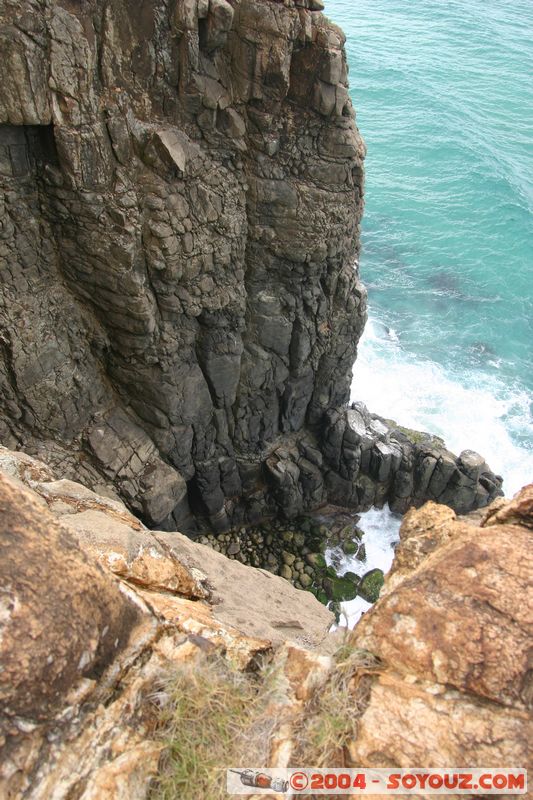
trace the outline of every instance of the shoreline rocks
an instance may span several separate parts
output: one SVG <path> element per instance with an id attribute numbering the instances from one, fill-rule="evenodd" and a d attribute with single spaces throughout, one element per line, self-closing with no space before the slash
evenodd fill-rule
<path id="1" fill-rule="evenodd" d="M 206 531 L 197 541 L 224 555 L 229 559 L 279 575 L 299 589 L 309 591 L 335 614 L 338 622 L 341 602 L 352 600 L 359 595 L 369 602 L 376 603 L 383 580 L 383 572 L 378 569 L 371 570 L 361 577 L 351 572 L 339 573 L 337 559 L 339 555 L 354 556 L 363 563 L 367 560 L 365 546 L 361 541 L 363 533 L 357 526 L 358 516 L 349 515 L 345 510 L 332 508 L 313 516 L 301 517 L 290 522 L 272 521 L 255 528 L 243 528 L 219 535 Z M 330 565 L 325 557 L 326 551 L 330 551 Z"/>
<path id="2" fill-rule="evenodd" d="M 363 209 L 365 146 L 358 131 L 349 94 L 344 34 L 320 12 L 322 3 L 262 0 L 149 2 L 140 14 L 133 0 L 97 0 L 88 8 L 53 0 L 45 8 L 30 0 L 5 0 L 0 13 L 0 60 L 5 91 L 0 99 L 0 212 L 4 223 L 0 243 L 0 442 L 44 460 L 64 478 L 116 495 L 151 528 L 195 532 L 204 525 L 220 532 L 284 514 L 291 519 L 331 501 L 361 509 L 388 501 L 397 511 L 436 498 L 462 511 L 487 503 L 499 490 L 499 483 L 477 455 L 450 456 L 443 446 L 394 429 L 385 434 L 376 418 L 346 407 L 358 342 L 366 320 L 366 292 L 358 276 L 359 225 Z"/>

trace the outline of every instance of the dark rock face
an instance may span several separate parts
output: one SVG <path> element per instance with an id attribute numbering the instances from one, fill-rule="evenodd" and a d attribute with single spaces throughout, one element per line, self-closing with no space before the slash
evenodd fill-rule
<path id="1" fill-rule="evenodd" d="M 330 502 L 342 502 L 364 509 L 389 503 L 392 511 L 403 514 L 412 506 L 418 507 L 429 499 L 449 506 L 461 514 L 485 506 L 501 493 L 502 478 L 494 475 L 482 457 L 473 451 L 463 451 L 459 457 L 448 451 L 443 441 L 437 437 L 399 427 L 393 422 L 369 413 L 363 404 L 355 403 L 348 409 L 334 410 L 326 415 L 322 438 L 322 448 L 325 460 L 325 481 Z"/>
<path id="2" fill-rule="evenodd" d="M 364 145 L 357 130 L 349 97 L 343 34 L 321 14 L 318 0 L 142 0 L 93 0 L 76 4 L 68 0 L 4 0 L 0 14 L 0 275 L 0 439 L 8 447 L 25 448 L 91 487 L 109 484 L 151 526 L 192 529 L 196 514 L 220 529 L 282 510 L 289 516 L 342 491 L 360 473 L 390 489 L 391 496 L 411 497 L 414 466 L 400 448 L 376 439 L 369 466 L 365 450 L 343 433 L 342 462 L 337 465 L 337 427 L 331 415 L 348 400 L 351 370 L 365 319 L 365 293 L 357 275 L 358 227 L 362 211 Z M 444 461 L 430 475 L 442 494 L 456 468 Z M 274 446 L 292 446 L 301 433 L 297 461 L 271 456 Z M 472 477 L 471 507 L 489 496 Z M 322 444 L 328 471 L 324 483 Z M 348 492 L 343 502 L 360 501 Z M 461 475 L 477 472 L 467 464 Z"/>

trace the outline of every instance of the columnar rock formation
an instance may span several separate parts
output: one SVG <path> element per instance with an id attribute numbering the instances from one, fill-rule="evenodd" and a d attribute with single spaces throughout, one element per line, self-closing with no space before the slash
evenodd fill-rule
<path id="1" fill-rule="evenodd" d="M 289 515 L 331 497 L 360 506 L 389 498 L 401 509 L 430 495 L 453 503 L 459 485 L 461 510 L 487 502 L 500 488 L 481 458 L 474 465 L 397 440 L 391 445 L 383 431 L 360 426 L 344 411 L 357 344 L 365 319 L 365 294 L 357 274 L 358 228 L 362 210 L 364 148 L 349 97 L 343 33 L 322 15 L 319 0 L 84 0 L 3 0 L 0 12 L 0 386 L 0 442 L 10 447 L 27 449 L 91 487 L 111 486 L 148 525 L 183 530 L 194 527 L 193 514 L 221 528 L 282 510 Z"/>

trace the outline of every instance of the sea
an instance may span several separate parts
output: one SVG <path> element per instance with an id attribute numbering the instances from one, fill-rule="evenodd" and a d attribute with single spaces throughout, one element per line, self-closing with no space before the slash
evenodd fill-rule
<path id="1" fill-rule="evenodd" d="M 351 92 L 359 126 L 368 148 L 366 164 L 366 206 L 362 234 L 361 276 L 369 291 L 369 319 L 354 367 L 352 399 L 364 401 L 371 410 L 406 426 L 441 435 L 451 450 L 476 449 L 504 480 L 504 492 L 510 497 L 533 477 L 533 1 L 521 0 L 326 0 L 326 15 L 346 32 Z M 362 517 L 368 559 L 364 565 L 347 558 L 342 571 L 362 572 L 375 567 L 390 569 L 400 521 L 386 509 L 372 511 Z M 351 626 L 368 606 L 360 599 L 344 606 Z"/>

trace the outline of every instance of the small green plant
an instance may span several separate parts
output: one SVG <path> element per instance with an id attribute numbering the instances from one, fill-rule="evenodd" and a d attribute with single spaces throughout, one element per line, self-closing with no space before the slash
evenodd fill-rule
<path id="1" fill-rule="evenodd" d="M 241 672 L 221 657 L 211 657 L 181 666 L 163 690 L 171 699 L 166 704 L 160 720 L 161 735 L 166 745 L 159 776 L 151 792 L 150 800 L 221 800 L 226 798 L 226 768 L 238 765 L 266 763 L 270 730 L 274 723 L 264 714 L 269 698 L 270 682 L 267 668 L 259 675 Z"/>

